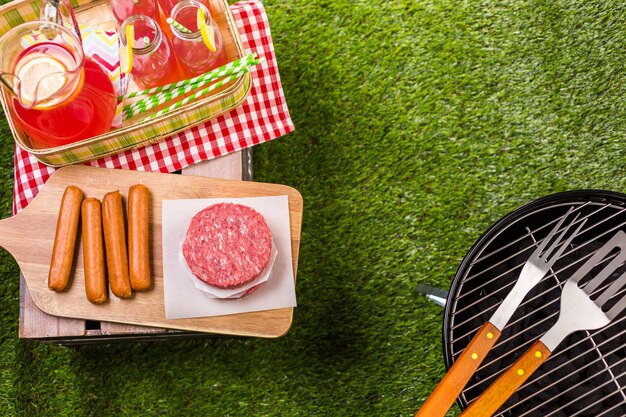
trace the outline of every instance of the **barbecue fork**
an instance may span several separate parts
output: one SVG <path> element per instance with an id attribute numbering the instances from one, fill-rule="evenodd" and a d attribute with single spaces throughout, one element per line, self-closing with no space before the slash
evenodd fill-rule
<path id="1" fill-rule="evenodd" d="M 626 283 L 626 272 L 610 284 L 607 289 L 597 290 L 601 285 L 610 276 L 626 261 L 626 233 L 620 231 L 581 266 L 565 284 L 561 296 L 561 311 L 557 322 L 538 340 L 526 351 L 524 355 L 503 374 L 461 414 L 461 417 L 491 417 L 539 367 L 568 335 L 579 330 L 592 330 L 601 328 L 607 325 L 626 308 L 626 297 L 621 294 L 622 298 L 610 307 L 606 305 Z M 578 284 L 590 271 L 600 263 L 616 248 L 620 249 L 619 254 L 581 289 Z M 600 293 L 593 301 L 591 295 L 595 296 Z"/>
<path id="2" fill-rule="evenodd" d="M 476 371 L 500 336 L 503 329 L 527 294 L 546 274 L 580 230 L 584 224 L 586 220 L 581 221 L 578 227 L 560 247 L 559 246 L 565 235 L 578 218 L 578 213 L 574 218 L 563 230 L 551 245 L 546 249 L 547 245 L 557 233 L 573 209 L 572 206 L 531 255 L 524 265 L 519 277 L 512 290 L 507 296 L 490 319 L 478 331 L 465 349 L 417 413 L 415 417 L 444 417 L 471 377 Z"/>

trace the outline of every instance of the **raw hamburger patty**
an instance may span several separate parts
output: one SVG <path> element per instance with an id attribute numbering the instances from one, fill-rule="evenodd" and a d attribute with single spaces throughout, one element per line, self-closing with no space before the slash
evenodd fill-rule
<path id="1" fill-rule="evenodd" d="M 222 288 L 232 288 L 243 285 L 257 277 L 267 264 L 270 257 L 272 242 L 271 233 L 262 215 L 250 207 L 238 204 L 228 203 L 219 203 L 203 209 L 192 218 L 185 240 L 182 247 L 183 255 L 192 273 L 207 284 Z"/>

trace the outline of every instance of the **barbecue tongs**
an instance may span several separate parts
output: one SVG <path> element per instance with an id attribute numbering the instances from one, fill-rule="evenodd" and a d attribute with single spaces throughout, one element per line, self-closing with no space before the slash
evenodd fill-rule
<path id="1" fill-rule="evenodd" d="M 586 220 L 582 220 L 576 229 L 563 244 L 559 245 L 567 232 L 576 222 L 579 214 L 565 227 L 551 245 L 546 249 L 547 245 L 559 231 L 565 220 L 573 210 L 572 206 L 531 255 L 524 265 L 519 277 L 512 290 L 500 305 L 489 321 L 483 324 L 462 353 L 417 413 L 415 417 L 444 417 L 471 377 L 476 371 L 500 336 L 502 331 L 524 298 L 533 287 L 538 284 L 554 264 L 574 238 L 580 231 Z"/>

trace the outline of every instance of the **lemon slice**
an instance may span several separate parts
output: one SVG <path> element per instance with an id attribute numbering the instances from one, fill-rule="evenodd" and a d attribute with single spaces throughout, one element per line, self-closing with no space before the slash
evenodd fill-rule
<path id="1" fill-rule="evenodd" d="M 126 45 L 126 49 L 124 52 L 125 68 L 121 68 L 126 74 L 130 74 L 132 70 L 133 66 L 133 54 L 132 50 L 134 46 L 134 27 L 131 23 L 125 27 Z"/>
<path id="2" fill-rule="evenodd" d="M 66 85 L 68 79 L 65 75 L 67 68 L 62 62 L 47 54 L 38 52 L 30 53 L 24 60 L 19 62 L 16 68 L 16 74 L 20 81 L 20 86 L 19 91 L 20 101 L 25 104 L 37 102 L 44 102 L 52 97 Z"/>
<path id="3" fill-rule="evenodd" d="M 215 38 L 215 31 L 211 25 L 207 25 L 203 8 L 198 8 L 197 17 L 197 25 L 199 29 L 202 36 L 203 41 L 210 51 L 214 52 L 216 51 Z"/>

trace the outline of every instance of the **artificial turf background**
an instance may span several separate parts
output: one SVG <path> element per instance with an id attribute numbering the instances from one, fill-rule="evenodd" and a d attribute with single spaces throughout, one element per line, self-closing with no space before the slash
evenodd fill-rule
<path id="1" fill-rule="evenodd" d="M 254 149 L 255 180 L 287 184 L 298 189 L 306 200 L 297 284 L 298 304 L 290 332 L 276 340 L 221 338 L 205 340 L 75 347 L 69 348 L 18 340 L 18 267 L 5 251 L 0 252 L 0 414 L 27 416 L 158 416 L 412 416 L 444 372 L 440 338 L 443 310 L 412 291 L 419 282 L 447 288 L 466 251 L 489 225 L 524 203 L 557 191 L 586 188 L 626 191 L 624 134 L 626 130 L 625 85 L 626 5 L 620 2 L 588 0 L 504 1 L 266 0 L 265 4 L 270 20 L 285 93 L 297 130 L 292 134 Z M 12 181 L 12 139 L 4 121 L 0 126 L 0 218 L 11 215 Z"/>

